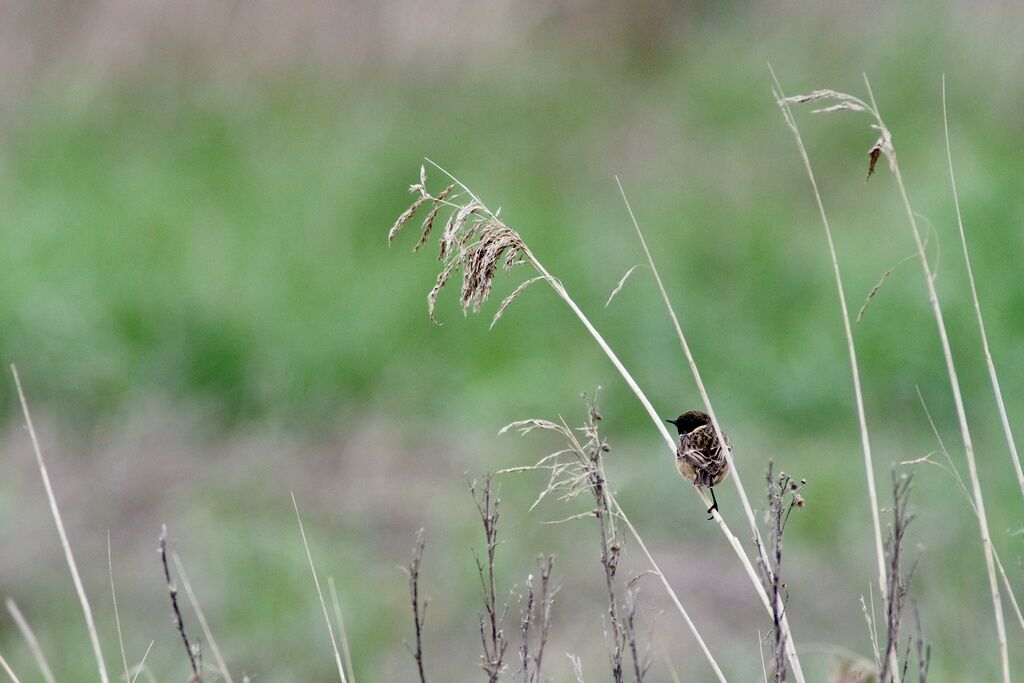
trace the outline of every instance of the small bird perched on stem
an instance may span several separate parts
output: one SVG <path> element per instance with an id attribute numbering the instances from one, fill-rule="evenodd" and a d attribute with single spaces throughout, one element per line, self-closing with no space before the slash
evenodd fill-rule
<path id="1" fill-rule="evenodd" d="M 709 515 L 718 508 L 713 488 L 727 476 L 729 469 L 726 452 L 716 434 L 710 416 L 702 411 L 692 410 L 683 413 L 676 420 L 664 420 L 676 426 L 679 434 L 679 442 L 677 448 L 677 468 L 681 475 L 693 482 L 696 487 L 707 487 L 710 491 L 713 503 L 708 510 Z M 723 432 L 725 448 L 731 450 L 728 438 Z"/>

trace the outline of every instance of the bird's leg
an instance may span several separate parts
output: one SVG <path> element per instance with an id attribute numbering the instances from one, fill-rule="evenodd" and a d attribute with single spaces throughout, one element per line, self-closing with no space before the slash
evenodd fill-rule
<path id="1" fill-rule="evenodd" d="M 708 519 L 711 520 L 714 518 L 712 512 L 718 510 L 718 504 L 714 492 L 713 487 L 709 487 L 709 491 L 711 494 L 713 504 L 707 511 L 709 515 L 710 515 Z"/>

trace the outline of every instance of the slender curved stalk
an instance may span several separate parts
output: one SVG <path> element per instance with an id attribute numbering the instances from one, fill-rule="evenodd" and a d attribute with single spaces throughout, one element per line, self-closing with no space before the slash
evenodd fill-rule
<path id="1" fill-rule="evenodd" d="M 666 442 L 674 459 L 676 447 L 675 442 L 645 394 L 601 335 L 567 292 L 561 282 L 552 276 L 529 250 L 527 256 L 536 269 L 541 273 L 559 297 L 569 306 L 609 359 L 645 409 Z M 768 612 L 771 613 L 771 604 L 757 575 L 756 571 L 738 539 L 728 526 L 723 518 L 715 511 L 715 520 L 735 552 Z M 798 683 L 804 682 L 801 670 L 794 646 L 789 656 Z M 694 488 L 705 504 L 710 506 L 711 501 L 704 492 Z M 663 582 L 677 606 L 682 607 L 668 583 Z M 788 620 L 784 619 L 784 625 L 788 632 Z M 682 611 L 685 620 L 689 621 L 688 616 Z M 791 635 L 786 639 L 792 644 Z"/>
<path id="2" fill-rule="evenodd" d="M 334 631 L 312 557 L 304 529 L 294 493 L 291 495 L 301 536 L 313 578 L 316 590 L 325 620 L 333 652 L 341 683 L 348 683 Z"/>
<path id="3" fill-rule="evenodd" d="M 962 395 L 942 311 L 934 284 L 934 276 L 926 255 L 917 220 L 908 196 L 894 147 L 889 143 L 885 150 L 901 197 L 918 251 L 930 302 L 936 322 L 948 374 L 969 472 L 982 542 L 995 618 L 1002 674 L 1002 680 L 1006 683 L 1010 681 L 1009 661 L 1002 603 L 993 556 L 993 549 L 984 502 L 975 460 L 973 444 L 967 419 Z M 878 111 L 866 74 L 864 79 L 871 101 L 870 113 L 874 116 L 884 138 L 892 139 Z"/>
<path id="4" fill-rule="evenodd" d="M 45 683 L 56 683 L 55 679 L 44 654 L 33 631 L 22 613 L 13 599 L 7 598 L 6 605 L 8 610 L 15 622 L 22 635 L 25 639 L 36 661 L 43 679 Z"/>
<path id="5" fill-rule="evenodd" d="M 12 683 L 20 683 L 19 679 L 9 665 L 5 658 L 0 654 L 0 668 L 2 668 L 8 676 L 11 679 Z"/>
<path id="6" fill-rule="evenodd" d="M 872 455 L 864 405 L 859 368 L 852 332 L 848 307 L 836 250 L 829 222 L 814 173 L 802 137 L 788 105 L 784 100 L 784 92 L 770 64 L 769 68 L 776 90 L 774 94 L 788 126 L 792 132 L 814 194 L 825 233 L 838 295 L 850 363 L 866 476 L 877 564 L 879 589 L 883 603 L 887 598 L 887 576 L 881 530 Z M 892 652 L 890 666 L 895 683 L 899 681 L 899 669 L 896 653 Z"/>
<path id="7" fill-rule="evenodd" d="M 1024 473 L 1011 428 L 994 364 L 981 311 L 972 268 L 967 246 L 957 187 L 953 167 L 946 103 L 946 92 L 945 75 L 943 74 L 942 89 L 943 118 L 948 168 L 961 245 L 965 261 L 967 274 L 985 358 L 1001 421 L 1015 471 L 1022 494 L 1024 496 Z"/>
<path id="8" fill-rule="evenodd" d="M 80 603 L 97 666 L 101 682 L 109 683 L 109 678 L 105 664 L 92 612 L 74 558 L 44 461 L 16 366 L 12 364 L 10 368 L 12 373 L 37 462 L 65 556 Z"/>
<path id="9" fill-rule="evenodd" d="M 620 182 L 617 176 L 616 181 L 660 292 L 674 326 L 681 347 L 686 358 L 720 443 L 727 443 L 725 438 L 689 346 L 668 296 L 648 246 Z M 764 544 L 743 485 L 729 449 L 723 449 L 735 483 L 762 562 L 769 566 Z M 774 614 L 770 601 L 739 542 L 727 527 L 721 516 L 716 509 L 712 514 L 729 539 L 751 577 L 759 589 L 759 593 L 769 614 Z M 780 598 L 778 609 L 782 616 L 782 624 L 786 638 L 785 648 L 795 677 L 799 683 L 804 679 L 786 613 Z M 706 504 L 710 502 L 702 490 L 696 489 Z M 676 449 L 675 439 L 670 439 L 673 456 Z"/>

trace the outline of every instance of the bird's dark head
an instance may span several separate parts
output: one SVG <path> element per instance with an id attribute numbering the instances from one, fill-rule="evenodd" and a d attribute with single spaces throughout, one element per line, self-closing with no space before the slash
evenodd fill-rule
<path id="1" fill-rule="evenodd" d="M 699 427 L 710 424 L 710 418 L 708 414 L 697 410 L 691 410 L 683 413 L 676 420 L 665 420 L 667 423 L 675 425 L 680 436 L 693 431 Z"/>

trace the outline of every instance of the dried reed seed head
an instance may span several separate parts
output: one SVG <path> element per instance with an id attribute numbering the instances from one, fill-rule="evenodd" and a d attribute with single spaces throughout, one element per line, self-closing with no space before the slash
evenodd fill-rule
<path id="1" fill-rule="evenodd" d="M 415 200 L 413 204 L 400 215 L 389 231 L 388 236 L 388 243 L 391 244 L 397 235 L 405 225 L 415 214 L 420 207 L 430 198 L 422 194 Z M 417 186 L 412 186 L 411 190 L 417 188 Z"/>
<path id="2" fill-rule="evenodd" d="M 461 269 L 463 273 L 460 301 L 464 314 L 478 312 L 491 293 L 495 274 L 500 262 L 507 272 L 514 266 L 529 261 L 529 251 L 518 233 L 506 225 L 463 186 L 470 199 L 461 205 L 457 200 L 460 193 L 452 194 L 457 182 L 447 187 L 435 196 L 427 192 L 425 167 L 421 167 L 420 182 L 411 186 L 410 191 L 417 195 L 412 205 L 399 216 L 388 235 L 389 244 L 423 205 L 429 202 L 433 205 L 423 222 L 421 235 L 413 251 L 419 250 L 429 239 L 435 222 L 443 207 L 451 207 L 451 212 L 446 221 L 439 240 L 439 259 L 444 265 L 427 297 L 428 311 L 431 320 L 436 323 L 435 314 L 437 298 L 455 271 Z M 519 285 L 503 302 L 492 322 L 492 326 L 527 287 L 538 279 L 534 278 Z"/>
<path id="3" fill-rule="evenodd" d="M 448 197 L 455 185 L 449 185 L 437 195 L 433 202 L 433 206 L 422 224 L 421 238 L 414 247 L 413 252 L 417 251 L 425 245 L 428 240 L 432 230 L 436 217 L 443 205 L 443 201 Z"/>

